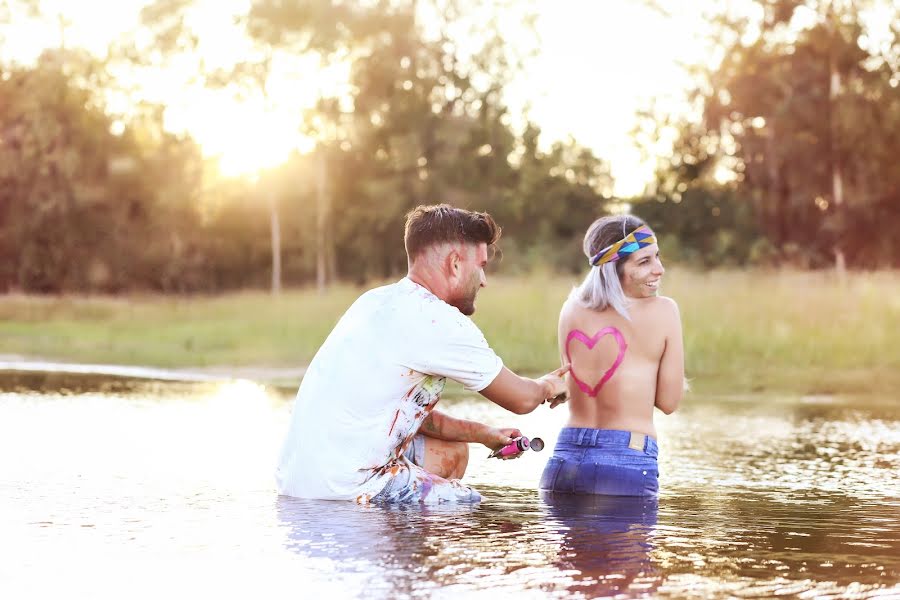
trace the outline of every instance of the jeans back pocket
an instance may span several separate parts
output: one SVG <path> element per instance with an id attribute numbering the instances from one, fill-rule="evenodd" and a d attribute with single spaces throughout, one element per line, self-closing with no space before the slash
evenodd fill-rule
<path id="1" fill-rule="evenodd" d="M 563 463 L 561 459 L 555 456 L 551 456 L 545 466 L 540 479 L 539 489 L 549 490 L 554 491 L 559 471 Z"/>
<path id="2" fill-rule="evenodd" d="M 560 492 L 575 493 L 576 481 L 578 473 L 578 464 L 552 455 L 545 467 L 541 478 L 540 487 L 542 489 Z"/>
<path id="3" fill-rule="evenodd" d="M 597 465 L 594 483 L 594 493 L 599 494 L 619 496 L 645 496 L 658 494 L 658 472 L 655 466 L 636 467 L 617 465 Z"/>

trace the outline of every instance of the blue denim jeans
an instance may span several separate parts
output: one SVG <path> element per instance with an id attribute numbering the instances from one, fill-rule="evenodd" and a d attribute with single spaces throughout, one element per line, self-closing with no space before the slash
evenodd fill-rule
<path id="1" fill-rule="evenodd" d="M 658 448 L 656 441 L 647 435 L 640 442 L 641 449 L 628 447 L 633 435 L 627 431 L 568 427 L 561 430 L 553 453 L 544 469 L 540 483 L 541 489 L 557 492 L 581 494 L 596 494 L 620 496 L 649 496 L 658 494 L 658 468 L 657 464 Z"/>

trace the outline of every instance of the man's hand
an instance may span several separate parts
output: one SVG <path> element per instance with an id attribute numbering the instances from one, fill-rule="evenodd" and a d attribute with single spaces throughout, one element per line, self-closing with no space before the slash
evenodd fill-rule
<path id="1" fill-rule="evenodd" d="M 521 431 L 516 428 L 501 428 L 487 427 L 485 431 L 484 439 L 480 442 L 492 450 L 497 450 L 511 443 L 514 439 L 522 436 Z"/>
<path id="2" fill-rule="evenodd" d="M 568 400 L 567 393 L 567 386 L 565 378 L 565 374 L 570 370 L 570 365 L 565 365 L 539 378 L 538 381 L 541 381 L 547 389 L 545 402 L 549 402 L 551 409 Z"/>
<path id="3" fill-rule="evenodd" d="M 564 393 L 544 401 L 550 404 L 549 408 L 553 409 L 560 404 L 564 403 L 564 402 L 568 401 L 568 395 L 565 391 Z"/>

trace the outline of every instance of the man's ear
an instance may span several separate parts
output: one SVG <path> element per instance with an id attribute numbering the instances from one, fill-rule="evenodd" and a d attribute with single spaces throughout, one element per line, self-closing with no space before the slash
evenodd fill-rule
<path id="1" fill-rule="evenodd" d="M 463 275 L 463 270 L 466 262 L 469 258 L 468 249 L 464 244 L 449 244 L 444 261 L 445 270 L 448 280 L 459 280 Z"/>
<path id="2" fill-rule="evenodd" d="M 451 246 L 445 258 L 445 267 L 448 278 L 453 279 L 459 277 L 463 257 L 461 255 L 457 247 Z"/>

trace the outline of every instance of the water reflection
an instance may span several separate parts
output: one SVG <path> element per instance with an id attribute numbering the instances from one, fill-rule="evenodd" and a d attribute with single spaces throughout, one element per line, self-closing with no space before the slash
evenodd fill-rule
<path id="1" fill-rule="evenodd" d="M 775 595 L 775 589 L 827 590 L 854 587 L 860 592 L 868 590 L 873 593 L 883 586 L 896 584 L 900 565 L 900 528 L 895 518 L 899 504 L 891 501 L 863 501 L 823 492 L 780 494 L 743 490 L 694 491 L 690 494 L 670 495 L 662 498 L 657 529 L 658 543 L 652 558 L 667 574 L 667 585 L 689 574 L 703 579 L 692 584 L 710 589 L 723 588 L 754 590 L 764 596 Z M 873 536 L 870 529 L 879 522 L 881 531 Z M 868 539 L 864 546 L 856 544 L 864 538 Z"/>
<path id="2" fill-rule="evenodd" d="M 423 587 L 422 583 L 433 584 L 434 566 L 441 562 L 444 569 L 449 566 L 444 558 L 446 544 L 454 545 L 474 533 L 471 521 L 467 520 L 478 508 L 467 505 L 440 505 L 431 507 L 409 506 L 359 506 L 349 503 L 298 499 L 280 496 L 276 504 L 276 513 L 286 548 L 307 559 L 320 562 L 324 572 L 337 572 L 344 576 L 355 575 L 354 584 L 370 597 L 372 593 L 389 597 L 408 594 Z M 424 570 L 428 575 L 422 582 Z"/>
<path id="3" fill-rule="evenodd" d="M 353 576 L 368 596 L 373 593 L 389 597 L 417 595 L 428 589 L 432 594 L 452 588 L 462 591 L 520 591 L 536 585 L 548 590 L 565 587 L 566 573 L 561 579 L 553 563 L 561 537 L 544 526 L 540 508 L 534 500 L 529 506 L 519 504 L 515 514 L 489 507 L 465 505 L 409 506 L 396 505 L 359 507 L 348 503 L 307 500 L 279 497 L 277 504 L 278 519 L 285 536 L 285 546 L 306 559 L 323 561 L 330 571 Z"/>
<path id="4" fill-rule="evenodd" d="M 591 597 L 620 595 L 627 592 L 650 593 L 656 591 L 662 579 L 661 573 L 651 558 L 658 515 L 658 498 L 652 497 L 582 496 L 541 491 L 541 498 L 547 508 L 549 520 L 558 528 L 562 537 L 556 560 L 557 565 L 564 569 L 573 569 L 578 572 L 570 589 L 578 589 Z"/>

